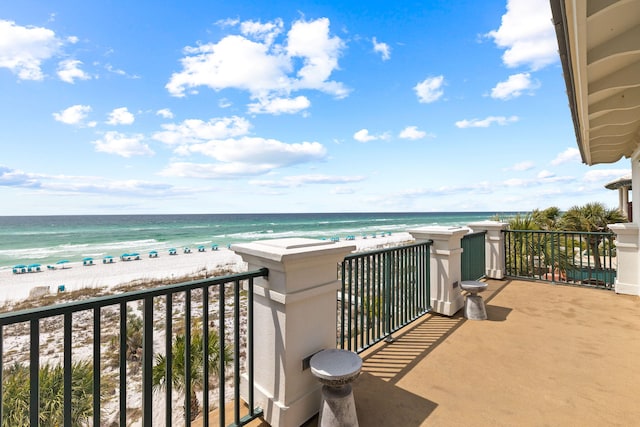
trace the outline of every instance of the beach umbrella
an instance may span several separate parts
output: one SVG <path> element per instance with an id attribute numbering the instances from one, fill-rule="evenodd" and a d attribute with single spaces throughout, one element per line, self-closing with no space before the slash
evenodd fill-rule
<path id="1" fill-rule="evenodd" d="M 24 264 L 18 264 L 13 267 L 13 272 L 16 273 L 25 273 L 27 268 L 28 267 Z"/>
<path id="2" fill-rule="evenodd" d="M 62 268 L 65 268 L 65 264 L 69 262 L 68 260 L 61 260 L 55 263 L 62 266 Z"/>

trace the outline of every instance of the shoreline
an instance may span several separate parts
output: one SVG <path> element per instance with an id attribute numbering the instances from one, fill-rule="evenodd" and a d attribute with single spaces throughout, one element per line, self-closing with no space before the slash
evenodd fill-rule
<path id="1" fill-rule="evenodd" d="M 86 288 L 103 288 L 110 289 L 140 281 L 160 281 L 192 276 L 204 271 L 213 272 L 225 269 L 241 272 L 247 268 L 241 257 L 234 252 L 226 248 L 215 250 L 207 248 L 203 253 L 193 249 L 190 254 L 179 251 L 174 256 L 162 251 L 156 258 L 149 258 L 147 254 L 141 254 L 139 260 L 123 261 L 115 257 L 113 263 L 103 264 L 102 258 L 96 258 L 93 265 L 84 266 L 82 261 L 66 263 L 63 268 L 59 266 L 54 270 L 48 269 L 46 265 L 42 265 L 42 271 L 38 272 L 16 274 L 9 270 L 0 271 L 0 306 L 26 300 L 31 300 L 64 292 L 75 291 Z M 357 237 L 349 243 L 356 244 L 356 252 L 398 245 L 414 241 L 408 232 L 400 232 L 389 235 L 365 238 Z"/>

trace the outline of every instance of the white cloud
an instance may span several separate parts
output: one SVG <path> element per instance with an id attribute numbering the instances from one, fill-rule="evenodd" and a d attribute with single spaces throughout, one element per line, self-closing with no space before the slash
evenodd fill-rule
<path id="1" fill-rule="evenodd" d="M 535 166 L 533 162 L 529 161 L 525 161 L 514 164 L 510 167 L 505 169 L 505 170 L 510 171 L 524 171 L 532 169 Z"/>
<path id="2" fill-rule="evenodd" d="M 207 179 L 217 179 L 234 177 L 239 176 L 254 176 L 269 172 L 272 169 L 267 165 L 256 165 L 244 163 L 204 163 L 182 162 L 173 162 L 158 174 L 162 176 L 190 178 Z"/>
<path id="3" fill-rule="evenodd" d="M 583 180 L 587 182 L 604 182 L 603 185 L 613 180 L 630 175 L 630 170 L 626 169 L 605 169 L 597 170 L 589 169 L 584 175 Z"/>
<path id="4" fill-rule="evenodd" d="M 337 36 L 331 37 L 329 33 L 330 20 L 326 18 L 320 18 L 313 21 L 295 21 L 288 33 L 286 50 L 290 58 L 302 58 L 304 65 L 297 72 L 298 80 L 294 82 L 294 87 L 301 89 L 317 89 L 334 95 L 339 98 L 345 97 L 348 93 L 341 83 L 328 81 L 332 72 L 338 68 L 338 59 L 345 46 L 344 42 Z"/>
<path id="5" fill-rule="evenodd" d="M 214 140 L 188 145 L 182 145 L 176 148 L 175 153 L 184 156 L 199 154 L 216 160 L 216 163 L 173 162 L 161 172 L 161 175 L 168 176 L 193 177 L 211 179 L 238 176 L 253 176 L 267 173 L 279 168 L 305 163 L 321 161 L 326 158 L 326 148 L 318 142 L 305 142 L 288 144 L 277 140 L 245 136 L 240 138 L 233 138 Z"/>
<path id="6" fill-rule="evenodd" d="M 57 73 L 59 78 L 65 82 L 73 84 L 75 83 L 75 79 L 83 80 L 87 80 L 91 78 L 89 75 L 79 68 L 83 63 L 78 60 L 69 59 L 59 62 Z"/>
<path id="7" fill-rule="evenodd" d="M 114 125 L 128 125 L 132 124 L 135 120 L 134 115 L 128 111 L 127 107 L 121 107 L 113 110 L 109 115 L 107 122 L 107 124 Z"/>
<path id="8" fill-rule="evenodd" d="M 354 133 L 353 137 L 356 141 L 363 142 L 367 142 L 375 140 L 385 140 L 389 138 L 389 134 L 385 133 L 378 135 L 371 135 L 367 129 L 362 129 Z"/>
<path id="9" fill-rule="evenodd" d="M 42 62 L 47 60 L 57 55 L 63 44 L 62 40 L 58 39 L 53 31 L 47 28 L 28 26 L 20 26 L 11 21 L 0 19 L 0 68 L 7 68 L 23 80 L 41 80 L 45 77 L 41 68 Z"/>
<path id="10" fill-rule="evenodd" d="M 509 67 L 515 67 L 523 65 L 529 66 L 533 71 L 542 68 L 558 60 L 556 35 L 552 24 L 549 0 L 507 0 L 507 11 L 502 17 L 501 25 L 498 30 L 494 30 L 488 33 L 488 37 L 492 38 L 499 48 L 506 49 L 502 57 L 505 65 Z"/>
<path id="11" fill-rule="evenodd" d="M 246 136 L 236 139 L 214 140 L 198 144 L 193 144 L 184 148 L 183 153 L 198 153 L 215 159 L 222 162 L 232 163 L 268 164 L 275 168 L 324 159 L 326 155 L 326 148 L 318 142 L 305 142 L 288 144 L 277 140 Z"/>
<path id="12" fill-rule="evenodd" d="M 270 104 L 269 100 L 282 99 L 289 99 L 292 92 L 311 89 L 331 94 L 338 98 L 347 96 L 349 92 L 342 83 L 329 80 L 334 70 L 338 69 L 338 60 L 344 47 L 344 42 L 337 36 L 330 36 L 328 18 L 321 18 L 311 21 L 301 20 L 294 22 L 280 45 L 275 42 L 282 30 L 283 25 L 281 20 L 263 24 L 258 22 L 248 21 L 240 24 L 242 35 L 228 35 L 216 43 L 210 43 L 184 49 L 185 55 L 181 60 L 182 71 L 173 74 L 165 87 L 173 96 L 185 96 L 185 90 L 205 86 L 217 91 L 232 88 L 249 92 L 250 98 L 259 102 L 250 105 L 254 110 L 258 104 Z M 299 98 L 295 98 L 298 103 L 296 108 L 300 108 Z M 275 112 L 284 112 L 276 107 Z"/>
<path id="13" fill-rule="evenodd" d="M 105 134 L 103 138 L 92 142 L 95 146 L 97 152 L 102 152 L 116 155 L 127 158 L 134 156 L 149 156 L 155 154 L 147 144 L 143 143 L 144 137 L 142 134 L 128 135 L 114 131 L 110 131 Z"/>
<path id="14" fill-rule="evenodd" d="M 415 126 L 407 126 L 406 128 L 402 130 L 399 134 L 399 138 L 412 140 L 416 140 L 421 139 L 427 136 L 427 132 L 420 130 Z"/>
<path id="15" fill-rule="evenodd" d="M 413 88 L 416 92 L 420 103 L 429 103 L 434 102 L 442 97 L 443 93 L 442 87 L 444 82 L 444 78 L 441 74 L 440 76 L 426 78 L 426 79 L 419 83 Z"/>
<path id="16" fill-rule="evenodd" d="M 564 163 L 573 162 L 580 162 L 581 158 L 579 148 L 567 148 L 566 150 L 560 153 L 551 161 L 551 165 L 556 166 Z"/>
<path id="17" fill-rule="evenodd" d="M 551 178 L 555 176 L 555 173 L 552 172 L 547 170 L 542 170 L 537 174 L 537 178 L 542 179 L 546 179 Z"/>
<path id="18" fill-rule="evenodd" d="M 374 52 L 379 53 L 380 53 L 383 60 L 385 61 L 390 59 L 390 51 L 391 49 L 388 44 L 387 44 L 383 42 L 378 42 L 375 36 L 372 40 Z"/>
<path id="19" fill-rule="evenodd" d="M 135 180 L 109 180 L 104 177 L 90 176 L 54 175 L 28 173 L 0 165 L 0 187 L 35 188 L 63 194 L 102 194 L 112 196 L 118 196 L 123 195 L 150 198 L 171 196 L 178 195 L 182 196 L 186 193 L 201 192 L 201 189 L 183 188 L 177 188 L 170 184 L 166 184 Z"/>
<path id="20" fill-rule="evenodd" d="M 166 119 L 170 119 L 174 118 L 174 115 L 169 108 L 165 108 L 157 111 L 156 110 L 156 115 L 161 116 L 161 117 Z"/>
<path id="21" fill-rule="evenodd" d="M 282 188 L 297 187 L 308 184 L 340 184 L 364 181 L 365 177 L 359 176 L 336 176 L 316 174 L 317 175 L 307 175 L 289 176 L 276 180 L 253 180 L 249 182 L 250 184 L 273 188 Z"/>
<path id="22" fill-rule="evenodd" d="M 506 81 L 500 82 L 491 90 L 491 98 L 506 100 L 518 97 L 525 91 L 532 91 L 540 86 L 538 82 L 532 82 L 530 73 L 520 73 L 509 76 Z"/>
<path id="23" fill-rule="evenodd" d="M 82 125 L 84 120 L 87 116 L 92 110 L 91 106 L 85 105 L 75 105 L 65 109 L 58 113 L 52 113 L 55 120 L 66 124 L 73 125 Z"/>
<path id="24" fill-rule="evenodd" d="M 488 127 L 494 123 L 502 126 L 506 125 L 510 123 L 516 122 L 520 119 L 516 116 L 507 117 L 501 116 L 490 116 L 484 119 L 476 119 L 456 121 L 455 126 L 461 128 L 481 127 L 484 128 Z"/>
<path id="25" fill-rule="evenodd" d="M 278 19 L 264 24 L 260 22 L 252 21 L 247 21 L 240 23 L 240 29 L 242 34 L 255 39 L 264 41 L 267 45 L 271 45 L 276 37 L 283 31 L 284 25 L 282 19 Z"/>
<path id="26" fill-rule="evenodd" d="M 283 113 L 290 114 L 294 114 L 307 109 L 311 104 L 308 98 L 304 96 L 299 96 L 295 98 L 279 98 L 259 99 L 258 102 L 249 104 L 248 107 L 249 112 L 256 114 L 261 114 L 265 113 L 269 114 L 278 115 Z"/>
<path id="27" fill-rule="evenodd" d="M 41 177 L 34 174 L 28 173 L 2 165 L 0 165 L 0 187 L 8 187 L 31 188 L 40 188 L 42 185 Z"/>
<path id="28" fill-rule="evenodd" d="M 215 118 L 211 119 L 207 122 L 197 119 L 192 119 L 186 120 L 179 124 L 164 124 L 161 126 L 164 130 L 153 135 L 153 138 L 164 143 L 174 145 L 180 145 L 205 142 L 211 140 L 217 140 L 246 135 L 249 131 L 251 125 L 245 118 L 234 116 L 223 118 Z"/>
<path id="29" fill-rule="evenodd" d="M 526 187 L 532 184 L 533 183 L 529 180 L 522 179 L 516 178 L 512 178 L 506 180 L 502 182 L 502 185 L 506 187 Z"/>

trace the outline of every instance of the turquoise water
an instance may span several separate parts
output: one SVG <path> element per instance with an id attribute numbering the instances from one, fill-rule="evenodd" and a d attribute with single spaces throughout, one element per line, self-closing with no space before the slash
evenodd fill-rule
<path id="1" fill-rule="evenodd" d="M 56 216 L 0 217 L 0 268 L 5 269 L 17 264 L 51 264 L 63 259 L 80 262 L 84 256 L 100 258 L 106 255 L 118 256 L 126 252 L 147 252 L 153 249 L 160 251 L 173 247 L 180 248 L 186 246 L 194 248 L 200 245 L 210 246 L 216 244 L 223 248 L 229 244 L 266 239 L 293 237 L 323 238 L 370 235 L 374 233 L 405 231 L 410 228 L 433 225 L 462 226 L 472 222 L 490 219 L 496 212 L 449 212 L 445 213 L 360 213 L 252 214 L 167 215 Z"/>

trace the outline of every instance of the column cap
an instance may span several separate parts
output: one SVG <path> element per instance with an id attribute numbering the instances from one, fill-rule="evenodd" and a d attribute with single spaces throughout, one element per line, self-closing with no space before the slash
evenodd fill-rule
<path id="1" fill-rule="evenodd" d="M 285 261 L 309 257 L 320 252 L 324 255 L 333 254 L 340 255 L 351 252 L 357 248 L 353 243 L 329 241 L 306 238 L 286 238 L 278 239 L 264 240 L 232 245 L 231 249 L 237 253 L 241 254 L 245 254 L 278 262 L 287 262 Z"/>
<path id="2" fill-rule="evenodd" d="M 474 222 L 467 225 L 474 230 L 478 229 L 491 230 L 504 230 L 508 228 L 509 224 L 504 222 L 495 221 L 487 220 L 482 221 Z"/>
<path id="3" fill-rule="evenodd" d="M 416 240 L 429 239 L 438 239 L 438 240 L 465 235 L 469 232 L 469 228 L 465 227 L 453 226 L 455 227 L 447 226 L 429 226 L 425 227 L 421 227 L 416 229 L 408 230 L 408 231 Z"/>

